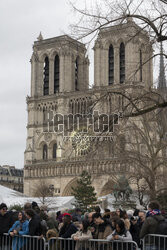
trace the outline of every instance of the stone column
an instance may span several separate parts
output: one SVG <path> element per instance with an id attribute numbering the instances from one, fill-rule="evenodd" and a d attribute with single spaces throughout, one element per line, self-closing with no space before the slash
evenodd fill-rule
<path id="1" fill-rule="evenodd" d="M 84 89 L 88 89 L 89 87 L 89 65 L 90 63 L 88 57 L 87 57 L 84 62 L 84 77 L 83 75 L 84 81 Z"/>
<path id="2" fill-rule="evenodd" d="M 99 63 L 99 69 L 97 70 L 101 71 L 101 76 L 100 76 L 101 78 L 100 79 L 99 86 L 108 86 L 108 49 L 104 49 L 101 45 L 100 55 L 100 59 L 98 65 Z"/>
<path id="3" fill-rule="evenodd" d="M 101 52 L 101 51 L 99 47 L 95 47 L 94 54 L 94 78 L 95 86 L 98 86 L 96 87 L 100 86 L 101 78 L 101 66 L 100 68 L 101 62 L 100 58 Z"/>
<path id="4" fill-rule="evenodd" d="M 64 85 L 64 91 L 74 91 L 74 86 L 73 79 L 72 75 L 73 77 L 74 63 L 73 61 L 72 63 L 72 57 L 71 53 L 67 51 L 65 54 L 65 58 L 64 61 L 65 59 L 64 66 L 65 64 L 64 77 L 65 78 Z"/>
<path id="5" fill-rule="evenodd" d="M 43 62 L 39 62 L 38 65 L 37 81 L 37 90 L 38 96 L 43 96 L 43 84 L 44 86 L 43 77 L 43 71 L 44 63 Z"/>
<path id="6" fill-rule="evenodd" d="M 36 94 L 36 84 L 35 80 L 36 76 L 36 62 L 33 54 L 32 57 L 30 61 L 31 63 L 31 97 L 34 97 Z"/>

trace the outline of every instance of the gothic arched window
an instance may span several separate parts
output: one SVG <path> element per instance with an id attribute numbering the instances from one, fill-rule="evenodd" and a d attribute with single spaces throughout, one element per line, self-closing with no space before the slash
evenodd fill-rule
<path id="1" fill-rule="evenodd" d="M 125 48 L 124 43 L 121 43 L 120 46 L 120 83 L 123 83 L 125 80 Z"/>
<path id="2" fill-rule="evenodd" d="M 44 67 L 44 79 L 43 94 L 45 95 L 49 95 L 49 61 L 48 57 L 45 58 Z"/>
<path id="3" fill-rule="evenodd" d="M 79 90 L 78 85 L 78 57 L 75 62 L 75 91 L 78 91 Z"/>
<path id="4" fill-rule="evenodd" d="M 59 91 L 59 56 L 57 55 L 55 56 L 54 65 L 54 93 L 60 92 Z"/>
<path id="5" fill-rule="evenodd" d="M 140 48 L 140 82 L 142 82 L 142 52 Z"/>
<path id="6" fill-rule="evenodd" d="M 43 160 L 49 159 L 48 158 L 48 149 L 46 144 L 44 144 L 43 147 Z"/>
<path id="7" fill-rule="evenodd" d="M 109 85 L 113 84 L 114 80 L 114 50 L 112 45 L 110 45 L 109 50 L 108 63 L 109 61 Z"/>
<path id="8" fill-rule="evenodd" d="M 53 159 L 56 159 L 57 155 L 57 146 L 56 142 L 53 146 Z"/>

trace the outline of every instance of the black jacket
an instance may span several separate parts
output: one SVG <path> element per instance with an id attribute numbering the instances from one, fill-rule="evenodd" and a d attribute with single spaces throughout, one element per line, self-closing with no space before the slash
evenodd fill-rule
<path id="1" fill-rule="evenodd" d="M 7 233 L 8 233 L 8 231 L 12 226 L 14 222 L 13 216 L 13 212 L 9 211 L 3 216 L 0 214 L 0 234 Z"/>
<path id="2" fill-rule="evenodd" d="M 135 241 L 138 245 L 139 247 L 140 243 L 140 237 L 139 236 L 140 232 L 140 228 L 138 224 L 137 223 L 133 225 L 131 222 L 130 230 L 129 230 L 132 236 L 133 241 Z"/>
<path id="3" fill-rule="evenodd" d="M 34 236 L 40 236 L 42 233 L 42 227 L 41 225 L 39 216 L 35 215 L 33 217 L 29 222 L 29 235 Z"/>
<path id="4" fill-rule="evenodd" d="M 67 225 L 63 225 L 61 229 L 60 228 L 59 237 L 66 238 L 71 238 L 71 235 L 77 232 L 78 231 L 75 225 L 71 222 L 72 223 L 70 223 Z"/>

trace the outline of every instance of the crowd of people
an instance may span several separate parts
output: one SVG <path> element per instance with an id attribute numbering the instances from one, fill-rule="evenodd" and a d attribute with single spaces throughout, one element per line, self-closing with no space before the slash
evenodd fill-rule
<path id="1" fill-rule="evenodd" d="M 71 238 L 75 241 L 75 250 L 80 250 L 80 242 L 92 239 L 96 239 L 112 241 L 118 240 L 127 242 L 131 241 L 135 241 L 140 248 L 140 241 L 145 235 L 158 233 L 157 230 L 159 223 L 164 220 L 165 214 L 162 214 L 159 203 L 156 201 L 151 201 L 148 207 L 148 211 L 134 210 L 130 210 L 126 211 L 118 208 L 116 211 L 111 211 L 107 209 L 102 213 L 99 206 L 95 207 L 93 211 L 83 213 L 80 208 L 76 208 L 74 212 L 64 211 L 53 212 L 48 210 L 46 206 L 39 207 L 36 202 L 26 203 L 22 212 L 8 211 L 6 204 L 2 203 L 0 205 L 0 245 L 1 247 L 3 234 L 8 233 L 12 239 L 12 249 L 15 250 L 24 249 L 24 240 L 17 241 L 17 236 L 26 235 L 44 237 L 48 240 L 54 237 Z M 85 243 L 85 250 L 87 248 Z"/>

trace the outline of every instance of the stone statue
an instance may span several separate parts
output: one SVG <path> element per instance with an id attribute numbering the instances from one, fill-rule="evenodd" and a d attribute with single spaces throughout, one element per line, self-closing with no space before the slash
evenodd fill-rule
<path id="1" fill-rule="evenodd" d="M 129 185 L 128 180 L 123 176 L 122 175 L 118 181 L 119 182 L 115 184 L 113 188 L 113 192 L 116 202 L 119 201 L 129 201 L 130 199 L 130 195 L 132 194 L 132 190 L 130 186 Z"/>

